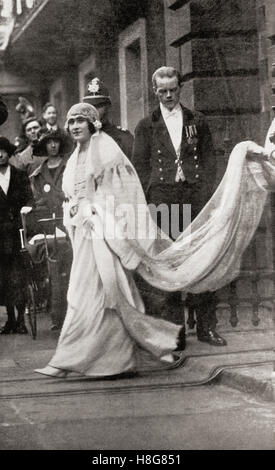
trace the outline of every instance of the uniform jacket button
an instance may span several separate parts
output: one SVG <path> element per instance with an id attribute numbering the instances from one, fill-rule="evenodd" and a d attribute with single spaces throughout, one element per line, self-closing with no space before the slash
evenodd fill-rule
<path id="1" fill-rule="evenodd" d="M 197 155 L 195 155 L 194 158 L 196 161 L 198 159 Z"/>
<path id="2" fill-rule="evenodd" d="M 196 173 L 195 178 L 199 178 L 199 175 L 197 174 Z"/>
<path id="3" fill-rule="evenodd" d="M 162 177 L 160 177 L 160 179 L 162 182 L 164 178 Z"/>
<path id="4" fill-rule="evenodd" d="M 159 154 L 161 154 L 161 150 L 158 149 L 157 152 Z"/>
<path id="5" fill-rule="evenodd" d="M 195 168 L 199 168 L 199 165 L 197 164 L 196 163 Z"/>
<path id="6" fill-rule="evenodd" d="M 162 160 L 161 159 L 158 160 L 161 164 Z"/>
<path id="7" fill-rule="evenodd" d="M 162 170 L 163 172 L 162 168 L 159 168 L 160 173 Z"/>

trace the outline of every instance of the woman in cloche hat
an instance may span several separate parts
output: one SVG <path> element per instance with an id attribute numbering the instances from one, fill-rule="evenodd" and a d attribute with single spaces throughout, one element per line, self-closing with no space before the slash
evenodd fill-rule
<path id="1" fill-rule="evenodd" d="M 71 143 L 64 131 L 58 129 L 54 131 L 47 131 L 42 135 L 37 143 L 33 144 L 33 152 L 36 157 L 46 157 L 38 168 L 29 176 L 36 205 L 35 209 L 28 217 L 26 222 L 30 224 L 32 234 L 36 234 L 41 233 L 41 224 L 36 223 L 40 219 L 62 218 L 63 214 L 62 206 L 64 199 L 64 194 L 62 190 L 62 180 L 67 160 L 66 156 L 69 148 L 71 148 Z M 66 310 L 66 292 L 61 294 L 61 286 L 60 288 L 51 290 L 51 330 L 57 330 L 61 328 L 64 318 Z M 58 255 L 60 272 L 69 271 L 71 259 L 71 247 L 69 241 L 64 237 L 58 241 Z M 32 246 L 28 244 L 28 249 L 35 260 L 45 254 L 45 247 L 44 240 L 39 240 Z M 51 222 L 43 223 L 43 228 L 48 234 L 53 234 L 53 226 Z M 48 242 L 48 248 L 50 255 L 54 257 L 53 253 L 55 246 L 51 239 Z M 57 221 L 56 226 L 64 232 L 66 232 L 61 221 Z M 49 268 L 53 269 L 55 265 L 49 262 Z M 67 263 L 63 270 L 62 266 L 62 260 Z"/>
<path id="2" fill-rule="evenodd" d="M 30 176 L 31 185 L 36 203 L 36 211 L 39 217 L 51 217 L 54 212 L 58 216 L 63 215 L 62 208 L 64 197 L 62 190 L 62 180 L 67 158 L 66 156 L 70 143 L 64 131 L 57 130 L 44 132 L 37 143 L 33 144 L 33 154 L 38 157 L 46 157 L 38 168 L 36 168 Z"/>

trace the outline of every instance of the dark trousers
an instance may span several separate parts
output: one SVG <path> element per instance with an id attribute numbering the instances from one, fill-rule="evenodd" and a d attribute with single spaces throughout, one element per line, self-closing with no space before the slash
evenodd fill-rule
<path id="1" fill-rule="evenodd" d="M 206 204 L 205 195 L 203 188 L 200 183 L 190 184 L 186 182 L 181 182 L 171 185 L 157 185 L 150 188 L 147 197 L 148 204 L 153 204 L 157 206 L 165 204 L 167 208 L 166 212 L 152 212 L 156 224 L 169 234 L 170 238 L 175 239 L 189 224 L 197 215 Z M 149 314 L 161 316 L 176 323 L 184 323 L 184 310 L 181 292 L 176 292 L 168 293 L 152 287 L 138 277 L 136 280 L 145 304 L 146 310 Z M 188 294 L 185 300 L 185 304 L 188 308 L 190 312 L 195 312 L 197 323 L 197 335 L 202 336 L 210 328 L 215 330 L 216 322 L 215 310 L 217 303 L 216 293 L 208 291 L 200 294 Z"/>
<path id="2" fill-rule="evenodd" d="M 16 319 L 15 312 L 15 306 L 11 304 L 7 304 L 6 307 L 8 320 L 8 324 L 13 325 L 13 326 L 16 324 L 21 325 L 19 324 L 24 324 L 24 316 L 25 306 L 24 304 L 20 304 L 16 305 L 17 313 L 17 317 Z"/>

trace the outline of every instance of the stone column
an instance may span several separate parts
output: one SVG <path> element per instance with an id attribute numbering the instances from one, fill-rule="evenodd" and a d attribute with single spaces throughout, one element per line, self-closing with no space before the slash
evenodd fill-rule
<path id="1" fill-rule="evenodd" d="M 181 70 L 185 81 L 182 92 L 182 102 L 188 107 L 202 111 L 207 117 L 213 137 L 218 167 L 217 185 L 224 172 L 230 151 L 224 149 L 225 140 L 231 143 L 231 150 L 237 142 L 249 139 L 263 145 L 270 113 L 269 100 L 275 103 L 275 77 L 274 79 L 274 92 L 268 93 L 268 76 L 275 61 L 274 0 L 229 0 L 217 2 L 213 0 L 164 0 L 166 56 L 166 63 Z M 251 245 L 244 256 L 243 265 L 247 275 L 236 282 L 236 292 L 238 307 L 247 297 L 250 304 L 248 315 L 250 326 L 258 324 L 258 307 L 263 297 L 270 299 L 272 287 L 270 283 L 273 269 L 272 248 L 271 215 L 270 206 L 268 204 L 262 221 Z M 262 42 L 259 52 L 259 35 L 272 44 L 268 47 Z M 262 75 L 266 67 L 266 76 Z M 230 293 L 224 297 L 230 298 Z"/>

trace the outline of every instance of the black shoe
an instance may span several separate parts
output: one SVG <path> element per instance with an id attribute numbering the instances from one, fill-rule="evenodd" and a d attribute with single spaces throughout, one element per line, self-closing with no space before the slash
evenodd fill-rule
<path id="1" fill-rule="evenodd" d="M 216 346 L 226 346 L 227 344 L 226 340 L 213 330 L 209 329 L 206 333 L 198 335 L 198 340 L 204 342 L 206 342 L 211 345 Z"/>
<path id="2" fill-rule="evenodd" d="M 57 331 L 61 329 L 61 325 L 53 323 L 50 328 L 52 332 L 53 331 Z"/>
<path id="3" fill-rule="evenodd" d="M 179 332 L 177 344 L 177 349 L 176 347 L 175 351 L 182 351 L 184 350 L 186 346 L 185 333 L 185 328 L 183 325 Z"/>
<path id="4" fill-rule="evenodd" d="M 12 323 L 8 321 L 7 321 L 5 325 L 1 328 L 0 333 L 1 334 L 11 334 L 16 333 L 16 323 Z"/>
<path id="5" fill-rule="evenodd" d="M 28 334 L 28 331 L 24 322 L 21 321 L 21 322 L 17 324 L 16 329 L 16 331 L 15 332 L 19 334 Z"/>

